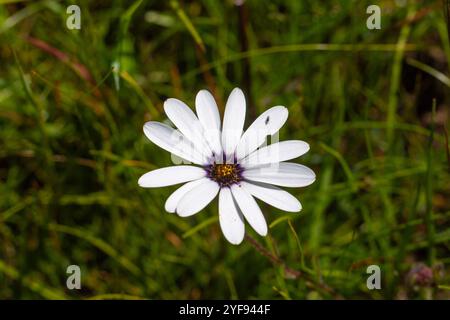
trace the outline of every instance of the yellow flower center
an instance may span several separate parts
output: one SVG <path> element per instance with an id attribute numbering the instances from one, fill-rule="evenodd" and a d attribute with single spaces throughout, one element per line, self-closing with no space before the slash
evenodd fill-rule
<path id="1" fill-rule="evenodd" d="M 214 164 L 209 167 L 208 173 L 211 179 L 217 182 L 221 187 L 228 186 L 235 183 L 239 182 L 241 180 L 240 173 L 241 170 L 237 164 Z"/>

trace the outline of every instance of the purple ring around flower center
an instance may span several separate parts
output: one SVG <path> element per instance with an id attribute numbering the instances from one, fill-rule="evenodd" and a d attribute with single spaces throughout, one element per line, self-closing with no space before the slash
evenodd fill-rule
<path id="1" fill-rule="evenodd" d="M 207 177 L 219 184 L 220 187 L 227 187 L 240 182 L 243 178 L 242 177 L 242 173 L 244 170 L 240 164 L 236 163 L 217 163 L 214 161 L 213 163 L 203 167 L 207 173 Z"/>

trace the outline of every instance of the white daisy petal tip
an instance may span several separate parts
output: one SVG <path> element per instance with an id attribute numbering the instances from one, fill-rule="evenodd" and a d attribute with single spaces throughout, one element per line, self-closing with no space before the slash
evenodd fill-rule
<path id="1" fill-rule="evenodd" d="M 272 135 L 279 131 L 279 130 L 284 124 L 287 120 L 289 115 L 288 107 L 287 109 L 285 106 L 275 106 L 268 110 L 272 110 L 272 112 L 276 114 L 277 118 L 277 123 L 278 124 L 269 126 L 269 122 L 270 123 L 272 119 L 268 119 L 266 118 L 265 122 L 267 122 L 266 124 L 268 127 L 268 132 L 271 136 Z"/>
<path id="2" fill-rule="evenodd" d="M 245 230 L 244 232 L 244 235 L 242 237 L 236 238 L 226 238 L 227 241 L 231 244 L 237 246 L 241 244 L 243 242 L 245 234 Z"/>
<path id="3" fill-rule="evenodd" d="M 174 185 L 186 182 L 199 179 L 205 176 L 204 170 L 198 167 L 186 165 L 182 165 L 178 166 L 174 166 L 157 169 L 146 173 L 140 177 L 138 181 L 138 185 L 142 187 L 147 188 L 163 187 L 167 186 Z"/>
<path id="4" fill-rule="evenodd" d="M 297 204 L 289 210 L 282 210 L 285 211 L 294 213 L 298 213 L 301 212 L 303 208 L 302 207 L 301 202 L 297 200 Z"/>
<path id="5" fill-rule="evenodd" d="M 242 134 L 245 120 L 246 110 L 246 102 L 244 94 L 241 89 L 235 87 L 230 94 L 226 103 L 223 122 L 222 135 L 222 141 L 223 151 L 225 155 L 229 156 L 233 155 L 237 146 L 240 141 Z"/>
<path id="6" fill-rule="evenodd" d="M 198 118 L 203 128 L 203 135 L 211 151 L 216 155 L 222 154 L 221 131 L 221 122 L 220 115 L 217 104 L 213 96 L 209 91 L 205 90 L 200 90 L 196 96 L 195 102 L 195 106 Z"/>
<path id="7" fill-rule="evenodd" d="M 176 209 L 176 213 L 181 217 L 186 217 L 194 215 L 202 210 L 215 198 L 219 191 L 219 185 L 213 181 L 205 177 L 199 184 L 195 186 L 185 194 L 182 197 L 178 203 Z"/>
<path id="8" fill-rule="evenodd" d="M 243 97 L 245 100 L 244 93 L 239 87 L 235 87 L 235 89 L 234 87 L 230 94 L 230 96 L 233 95 L 239 95 Z"/>
<path id="9" fill-rule="evenodd" d="M 287 141 L 277 142 L 257 150 L 252 153 L 245 158 L 241 160 L 242 165 L 248 168 L 255 166 L 265 165 L 271 163 L 277 163 L 288 160 L 294 159 L 303 155 L 309 151 L 309 144 L 303 141 L 299 140 L 289 140 Z"/>
<path id="10" fill-rule="evenodd" d="M 176 211 L 177 206 L 181 200 L 187 193 L 198 185 L 202 183 L 207 178 L 203 178 L 197 180 L 191 181 L 187 183 L 180 187 L 171 194 L 167 199 L 165 203 L 165 210 L 170 213 L 175 213 Z"/>
<path id="11" fill-rule="evenodd" d="M 283 211 L 290 212 L 299 212 L 302 208 L 300 201 L 295 197 L 288 192 L 282 189 L 272 185 L 262 183 L 242 181 L 241 184 L 244 189 L 248 191 L 251 195 L 260 200 L 274 207 Z"/>
<path id="12" fill-rule="evenodd" d="M 154 121 L 150 121 L 145 123 L 143 128 L 145 136 L 152 142 L 161 148 L 181 158 L 193 163 L 201 165 L 205 164 L 206 160 L 206 157 L 200 153 L 194 148 L 193 144 L 186 139 L 180 132 L 165 124 Z"/>
<path id="13" fill-rule="evenodd" d="M 250 225 L 258 234 L 262 236 L 266 236 L 268 228 L 267 223 L 263 214 L 259 206 L 256 201 L 250 193 L 244 188 L 240 184 L 235 184 L 231 186 L 232 195 L 246 220 Z"/>
<path id="14" fill-rule="evenodd" d="M 276 134 L 285 123 L 288 117 L 288 109 L 283 106 L 275 106 L 262 113 L 248 128 L 242 136 L 236 150 L 236 155 L 239 160 L 244 158 L 253 152 L 266 142 L 267 136 Z"/>
<path id="15" fill-rule="evenodd" d="M 204 131 L 201 123 L 191 108 L 181 101 L 173 98 L 169 98 L 164 103 L 164 109 L 167 116 L 188 141 L 192 143 L 194 149 L 198 150 L 200 154 L 206 157 L 210 157 L 212 153 L 204 137 Z"/>
<path id="16" fill-rule="evenodd" d="M 140 187 L 144 187 L 145 188 L 143 177 L 142 175 L 138 180 L 138 184 Z"/>
<path id="17" fill-rule="evenodd" d="M 276 164 L 276 166 L 270 165 L 266 165 L 259 167 L 249 168 L 243 172 L 243 177 L 248 180 L 263 183 L 285 187 L 305 187 L 315 182 L 316 176 L 312 169 L 300 164 L 288 162 L 281 162 Z"/>
<path id="18" fill-rule="evenodd" d="M 223 234 L 227 241 L 235 245 L 239 244 L 243 241 L 245 234 L 245 226 L 243 216 L 241 212 L 232 195 L 230 188 L 221 188 L 219 195 L 219 223 Z"/>

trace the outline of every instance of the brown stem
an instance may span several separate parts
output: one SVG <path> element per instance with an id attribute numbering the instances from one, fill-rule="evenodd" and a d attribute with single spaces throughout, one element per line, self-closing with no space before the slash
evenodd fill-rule
<path id="1" fill-rule="evenodd" d="M 272 263 L 283 266 L 285 273 L 295 278 L 301 277 L 302 273 L 303 272 L 296 270 L 292 269 L 285 264 L 280 258 L 274 255 L 260 244 L 253 238 L 247 234 L 246 233 L 245 237 L 259 253 L 268 258 Z"/>
<path id="2" fill-rule="evenodd" d="M 262 255 L 269 259 L 274 264 L 282 266 L 284 269 L 285 274 L 295 279 L 301 276 L 304 277 L 308 286 L 313 288 L 318 287 L 324 291 L 332 295 L 337 299 L 344 299 L 341 295 L 335 292 L 332 288 L 327 285 L 312 278 L 308 275 L 298 270 L 293 269 L 287 266 L 285 262 L 281 259 L 273 254 L 265 248 L 257 241 L 252 237 L 246 233 L 245 238 L 261 255 Z"/>

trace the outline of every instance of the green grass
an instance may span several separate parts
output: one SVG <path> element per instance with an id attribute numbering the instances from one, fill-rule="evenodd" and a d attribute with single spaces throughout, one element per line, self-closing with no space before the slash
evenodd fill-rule
<path id="1" fill-rule="evenodd" d="M 450 298 L 450 211 L 449 110 L 450 44 L 441 0 L 429 0 L 397 7 L 394 1 L 377 1 L 382 8 L 382 30 L 366 30 L 366 7 L 374 1 L 247 1 L 243 9 L 233 5 L 231 1 L 114 1 L 97 3 L 78 0 L 82 13 L 82 30 L 67 30 L 65 1 L 5 1 L 0 10 L 0 298 L 75 299 L 178 299 L 187 298 L 342 299 Z M 218 224 L 217 201 L 192 218 L 182 218 L 164 211 L 164 201 L 175 188 L 143 189 L 138 187 L 137 178 L 146 171 L 170 165 L 170 155 L 145 139 L 141 126 L 148 120 L 166 121 L 162 106 L 167 97 L 177 97 L 192 106 L 198 89 L 207 88 L 215 95 L 222 113 L 228 93 L 237 85 L 242 88 L 251 102 L 246 122 L 273 105 L 286 105 L 290 117 L 280 133 L 280 140 L 301 139 L 312 145 L 309 153 L 297 160 L 315 170 L 318 180 L 308 188 L 289 189 L 304 205 L 300 214 L 284 213 L 267 205 L 261 205 L 270 226 L 268 238 L 258 237 L 247 224 L 248 238 L 239 246 L 232 246 L 223 238 Z M 408 281 L 411 270 L 421 262 L 435 270 L 431 287 L 412 286 Z M 381 265 L 383 290 L 366 289 L 366 267 L 372 264 Z M 66 266 L 78 264 L 82 271 L 82 290 L 66 290 Z M 238 36 L 245 29 L 246 37 Z"/>

